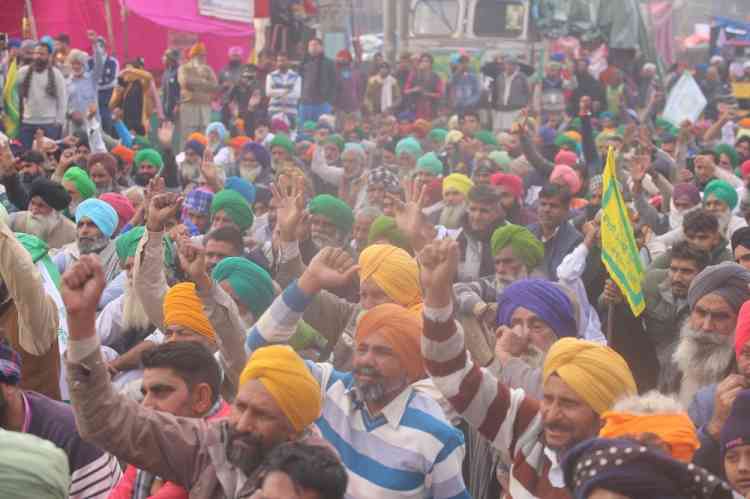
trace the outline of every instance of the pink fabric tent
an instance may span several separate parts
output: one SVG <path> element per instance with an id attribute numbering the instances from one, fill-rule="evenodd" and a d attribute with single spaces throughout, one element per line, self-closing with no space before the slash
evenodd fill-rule
<path id="1" fill-rule="evenodd" d="M 247 24 L 226 21 L 198 15 L 198 0 L 120 0 L 128 6 L 128 58 L 132 60 L 137 56 L 144 57 L 147 68 L 161 68 L 161 57 L 167 45 L 170 32 L 194 33 L 205 43 L 208 51 L 208 61 L 216 70 L 226 64 L 229 46 L 242 46 L 248 54 L 253 34 L 253 27 Z M 32 0 L 39 36 L 66 33 L 70 35 L 74 47 L 87 47 L 86 30 L 92 28 L 107 39 L 107 32 L 103 0 Z M 0 32 L 8 32 L 10 37 L 20 37 L 24 5 L 24 0 L 4 0 L 0 15 Z M 124 28 L 119 0 L 111 0 L 113 26 L 115 35 L 116 55 L 122 63 L 124 59 Z"/>

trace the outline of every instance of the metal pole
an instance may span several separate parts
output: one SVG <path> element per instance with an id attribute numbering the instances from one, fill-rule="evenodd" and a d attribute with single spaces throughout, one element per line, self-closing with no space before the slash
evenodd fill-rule
<path id="1" fill-rule="evenodd" d="M 397 41 L 398 44 L 397 49 L 400 53 L 408 50 L 409 22 L 410 0 L 395 0 L 397 8 L 396 11 Z"/>
<path id="2" fill-rule="evenodd" d="M 396 59 L 396 9 L 395 0 L 383 0 L 383 23 L 384 45 L 384 59 L 390 63 L 395 63 Z"/>

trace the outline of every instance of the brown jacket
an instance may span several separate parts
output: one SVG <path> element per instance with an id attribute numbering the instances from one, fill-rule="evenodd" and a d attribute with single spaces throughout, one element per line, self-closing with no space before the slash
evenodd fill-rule
<path id="1" fill-rule="evenodd" d="M 41 276 L 29 254 L 5 224 L 0 223 L 0 277 L 7 287 L 9 299 L 0 306 L 0 333 L 22 357 L 22 388 L 38 392 L 56 400 L 60 400 L 59 380 L 60 376 L 60 358 L 58 344 L 59 314 L 56 304 L 46 293 Z"/>
<path id="2" fill-rule="evenodd" d="M 205 64 L 200 63 L 196 60 L 192 60 L 180 66 L 178 70 L 178 79 L 181 90 L 181 102 L 185 103 L 204 104 L 210 104 L 214 94 L 219 90 L 217 78 L 212 68 Z"/>

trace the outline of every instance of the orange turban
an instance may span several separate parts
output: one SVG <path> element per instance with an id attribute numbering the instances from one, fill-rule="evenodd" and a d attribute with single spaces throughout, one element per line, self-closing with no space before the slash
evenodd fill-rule
<path id="1" fill-rule="evenodd" d="M 636 414 L 621 412 L 608 411 L 601 415 L 605 423 L 598 436 L 605 438 L 616 438 L 630 435 L 637 437 L 645 433 L 651 433 L 657 436 L 670 447 L 672 457 L 683 462 L 691 462 L 695 451 L 699 448 L 700 443 L 696 436 L 696 428 L 687 413 Z"/>
<path id="2" fill-rule="evenodd" d="M 208 143 L 206 136 L 199 132 L 192 132 L 187 138 L 186 142 L 188 142 L 192 140 L 194 140 L 200 143 L 205 147 Z"/>
<path id="3" fill-rule="evenodd" d="M 431 123 L 423 119 L 417 119 L 414 123 L 412 127 L 413 132 L 420 138 L 424 138 L 431 131 L 432 127 Z"/>
<path id="4" fill-rule="evenodd" d="M 188 58 L 191 59 L 197 56 L 206 54 L 206 48 L 204 42 L 197 42 L 190 48 L 188 54 Z"/>
<path id="5" fill-rule="evenodd" d="M 423 302 L 419 277 L 419 270 L 416 260 L 401 248 L 386 244 L 375 244 L 367 247 L 360 255 L 359 259 L 360 271 L 360 283 L 370 278 L 382 289 L 385 294 L 395 302 L 403 307 L 420 311 Z"/>
<path id="6" fill-rule="evenodd" d="M 229 144 L 232 148 L 236 150 L 240 150 L 246 143 L 251 142 L 250 137 L 244 136 L 237 136 L 229 139 Z"/>
<path id="7" fill-rule="evenodd" d="M 215 331 L 203 309 L 203 304 L 196 291 L 196 284 L 184 282 L 175 285 L 168 290 L 164 298 L 163 306 L 164 324 L 165 327 L 176 326 L 185 327 L 214 341 L 216 341 Z"/>
<path id="8" fill-rule="evenodd" d="M 365 312 L 361 317 L 357 325 L 355 336 L 355 342 L 365 341 L 373 334 L 380 334 L 391 347 L 405 369 L 410 383 L 423 378 L 426 374 L 420 348 L 421 343 L 422 323 L 421 315 L 395 304 L 387 303 L 377 306 Z"/>
<path id="9" fill-rule="evenodd" d="M 135 152 L 131 149 L 121 145 L 116 145 L 111 151 L 112 154 L 118 157 L 127 164 L 132 164 L 135 156 Z"/>

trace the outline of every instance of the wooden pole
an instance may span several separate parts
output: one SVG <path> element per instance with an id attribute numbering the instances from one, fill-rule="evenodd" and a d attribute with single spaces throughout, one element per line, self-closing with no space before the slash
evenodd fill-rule
<path id="1" fill-rule="evenodd" d="M 31 35 L 34 40 L 38 40 L 38 35 L 36 21 L 32 6 L 31 0 L 25 0 L 25 4 L 27 16 L 30 22 Z"/>
<path id="2" fill-rule="evenodd" d="M 123 54 L 122 67 L 129 59 L 129 40 L 128 17 L 128 9 L 125 3 L 123 1 L 122 6 L 122 11 L 121 11 L 123 26 Z"/>
<path id="3" fill-rule="evenodd" d="M 107 32 L 108 42 L 110 49 L 110 54 L 116 55 L 116 41 L 114 33 L 111 10 L 110 0 L 104 0 L 104 7 L 105 19 L 107 27 Z"/>
<path id="4" fill-rule="evenodd" d="M 607 311 L 607 344 L 612 347 L 612 343 L 614 334 L 614 328 L 615 308 L 614 304 L 609 304 Z"/>

